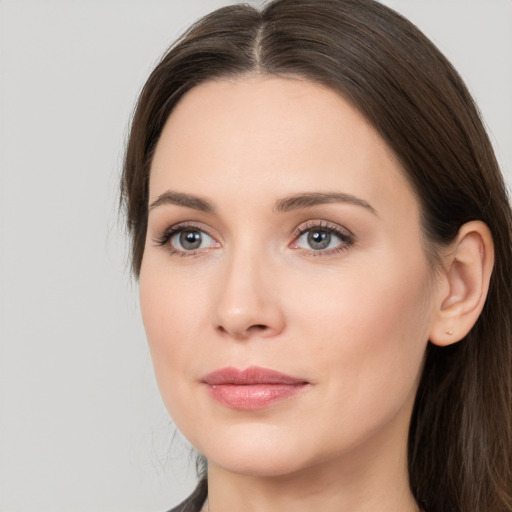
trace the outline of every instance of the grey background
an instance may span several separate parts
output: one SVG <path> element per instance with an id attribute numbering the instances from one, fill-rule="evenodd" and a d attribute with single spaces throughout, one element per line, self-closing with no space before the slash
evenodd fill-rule
<path id="1" fill-rule="evenodd" d="M 128 120 L 138 91 L 164 49 L 197 17 L 227 2 L 220 0 L 0 0 L 0 511 L 162 511 L 181 500 L 194 487 L 194 468 L 184 441 L 175 433 L 158 396 L 139 314 L 136 283 L 130 282 L 125 244 L 117 213 L 117 184 Z M 512 182 L 512 0 L 388 0 L 391 5 L 417 23 L 449 57 L 467 81 L 483 113 L 508 180 Z"/>

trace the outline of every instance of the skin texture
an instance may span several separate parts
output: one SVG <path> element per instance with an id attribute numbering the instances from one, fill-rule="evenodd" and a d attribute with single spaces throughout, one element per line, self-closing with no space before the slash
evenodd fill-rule
<path id="1" fill-rule="evenodd" d="M 147 240 L 140 276 L 141 309 L 158 382 L 165 404 L 178 428 L 209 461 L 210 511 L 239 510 L 416 511 L 408 486 L 406 463 L 407 432 L 426 345 L 432 332 L 443 338 L 438 311 L 451 290 L 444 276 L 433 272 L 425 254 L 418 203 L 391 151 L 365 119 L 338 94 L 320 85 L 297 79 L 249 76 L 205 83 L 189 91 L 170 116 L 157 147 L 151 169 L 150 205 L 168 191 L 198 196 L 212 204 L 214 212 L 164 202 L 150 209 Z M 254 412 L 231 409 L 212 399 L 201 380 L 205 374 L 230 365 L 241 369 L 255 365 L 276 370 L 310 383 L 297 395 Z M 336 201 L 276 212 L 276 202 L 303 193 L 347 193 L 370 206 Z M 187 252 L 179 243 L 179 234 L 162 244 L 165 230 L 183 222 L 204 233 L 201 249 Z M 331 233 L 331 247 L 320 251 L 308 245 L 307 234 L 327 227 L 342 230 L 341 240 Z M 449 344 L 457 339 L 457 333 L 444 337 Z"/>

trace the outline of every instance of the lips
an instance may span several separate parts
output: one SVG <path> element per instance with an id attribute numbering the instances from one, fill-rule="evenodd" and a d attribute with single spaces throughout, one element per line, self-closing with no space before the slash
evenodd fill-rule
<path id="1" fill-rule="evenodd" d="M 252 367 L 242 370 L 232 367 L 227 367 L 215 371 L 204 376 L 202 381 L 206 386 L 210 396 L 218 402 L 230 408 L 245 410 L 254 410 L 264 408 L 291 397 L 302 391 L 309 383 L 303 379 L 299 379 L 273 370 L 257 367 Z"/>

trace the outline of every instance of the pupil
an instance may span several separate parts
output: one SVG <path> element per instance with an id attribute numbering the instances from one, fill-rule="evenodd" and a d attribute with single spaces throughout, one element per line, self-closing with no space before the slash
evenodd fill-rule
<path id="1" fill-rule="evenodd" d="M 324 249 L 328 247 L 331 241 L 331 233 L 324 231 L 313 231 L 308 234 L 308 242 L 311 247 L 318 250 Z"/>
<path id="2" fill-rule="evenodd" d="M 193 250 L 199 248 L 202 242 L 202 238 L 200 232 L 196 231 L 183 231 L 180 235 L 180 243 L 182 247 L 188 250 Z"/>

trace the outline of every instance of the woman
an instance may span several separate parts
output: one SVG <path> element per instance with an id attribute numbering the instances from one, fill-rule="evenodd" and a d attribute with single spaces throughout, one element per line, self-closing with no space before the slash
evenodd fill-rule
<path id="1" fill-rule="evenodd" d="M 511 210 L 496 159 L 473 102 L 459 76 L 441 54 L 411 23 L 373 0 L 275 0 L 261 11 L 242 5 L 220 9 L 196 23 L 166 54 L 144 86 L 134 117 L 126 156 L 122 190 L 132 242 L 133 271 L 140 280 L 141 308 L 160 391 L 175 424 L 205 458 L 200 484 L 193 496 L 175 510 L 216 512 L 245 510 L 406 511 L 512 511 Z"/>

